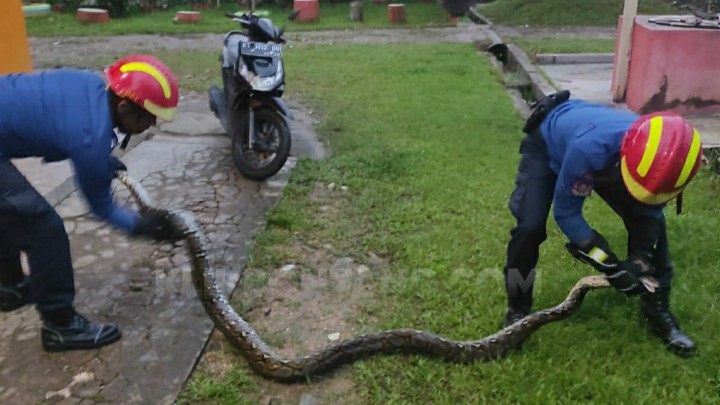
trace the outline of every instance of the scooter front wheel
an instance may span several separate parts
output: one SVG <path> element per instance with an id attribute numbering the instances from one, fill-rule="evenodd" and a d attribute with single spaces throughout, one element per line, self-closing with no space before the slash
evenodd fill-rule
<path id="1" fill-rule="evenodd" d="M 243 130 L 232 134 L 232 154 L 235 166 L 246 178 L 253 180 L 263 180 L 274 175 L 282 168 L 290 154 L 291 142 L 291 134 L 285 119 L 272 109 L 262 108 L 254 111 L 255 132 L 253 145 L 249 146 L 247 125 L 243 125 Z"/>

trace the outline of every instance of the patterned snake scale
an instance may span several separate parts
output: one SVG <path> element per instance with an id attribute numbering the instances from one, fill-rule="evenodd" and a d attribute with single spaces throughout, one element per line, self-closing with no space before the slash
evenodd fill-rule
<path id="1" fill-rule="evenodd" d="M 423 331 L 408 329 L 397 329 L 361 335 L 348 339 L 330 343 L 309 353 L 292 358 L 285 358 L 278 355 L 232 307 L 216 283 L 214 277 L 214 271 L 207 260 L 206 247 L 210 242 L 189 214 L 155 207 L 140 184 L 125 174 L 121 174 L 117 179 L 125 185 L 143 213 L 163 213 L 170 223 L 183 234 L 191 262 L 191 277 L 197 294 L 205 310 L 215 325 L 233 345 L 237 347 L 253 369 L 262 376 L 273 380 L 287 382 L 306 380 L 310 376 L 317 375 L 360 358 L 375 354 L 397 352 L 435 356 L 450 362 L 467 363 L 498 358 L 519 345 L 540 327 L 548 323 L 564 319 L 578 309 L 589 290 L 609 287 L 608 283 L 604 276 L 587 276 L 580 279 L 570 291 L 566 299 L 557 306 L 532 313 L 521 320 L 493 334 L 474 341 L 455 341 Z"/>

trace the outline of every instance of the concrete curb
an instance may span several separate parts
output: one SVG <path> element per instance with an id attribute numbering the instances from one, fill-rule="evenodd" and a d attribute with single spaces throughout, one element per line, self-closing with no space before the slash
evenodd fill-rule
<path id="1" fill-rule="evenodd" d="M 507 65 L 508 69 L 516 71 L 529 77 L 531 85 L 533 96 L 536 100 L 540 100 L 546 96 L 559 90 L 545 77 L 542 72 L 530 59 L 521 48 L 513 44 L 509 44 L 508 47 Z"/>
<path id="2" fill-rule="evenodd" d="M 614 63 L 614 54 L 610 53 L 581 53 L 579 54 L 537 54 L 534 61 L 538 64 L 584 64 L 607 63 Z"/>
<path id="3" fill-rule="evenodd" d="M 500 70 L 507 70 L 517 72 L 528 78 L 532 89 L 533 96 L 537 101 L 543 98 L 547 95 L 559 91 L 545 76 L 543 72 L 533 63 L 524 51 L 514 44 L 505 44 L 501 36 L 492 28 L 493 24 L 488 18 L 484 16 L 475 8 L 471 7 L 467 13 L 468 17 L 477 24 L 483 25 L 488 24 L 486 31 L 488 37 L 487 41 L 475 41 L 475 46 L 481 51 L 491 53 L 506 66 L 500 66 Z M 500 45 L 502 45 L 502 52 L 497 52 Z M 496 48 L 494 51 L 492 47 Z"/>
<path id="4" fill-rule="evenodd" d="M 471 7 L 467 10 L 466 15 L 469 19 L 477 24 L 488 25 L 492 25 L 492 22 L 486 17 L 479 13 L 475 7 Z"/>

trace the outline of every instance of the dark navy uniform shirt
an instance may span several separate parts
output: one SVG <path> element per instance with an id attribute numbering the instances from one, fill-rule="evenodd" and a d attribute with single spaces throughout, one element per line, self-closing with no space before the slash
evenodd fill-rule
<path id="1" fill-rule="evenodd" d="M 579 100 L 570 100 L 553 109 L 544 120 L 540 128 L 548 149 L 551 170 L 558 175 L 553 202 L 553 210 L 555 221 L 570 241 L 578 244 L 588 241 L 592 234 L 592 229 L 582 215 L 583 202 L 593 188 L 593 177 L 594 173 L 619 164 L 621 143 L 627 129 L 639 118 L 637 114 Z M 641 214 L 659 218 L 662 214 L 662 206 L 641 205 Z"/>
<path id="2" fill-rule="evenodd" d="M 0 157 L 9 158 L 40 157 L 49 162 L 70 159 L 74 166 L 77 182 L 95 214 L 112 225 L 128 232 L 134 228 L 140 218 L 136 212 L 117 206 L 113 201 L 111 190 L 113 171 L 109 156 L 117 141 L 112 122 L 105 82 L 98 76 L 90 71 L 70 70 L 56 70 L 46 72 L 0 76 Z"/>

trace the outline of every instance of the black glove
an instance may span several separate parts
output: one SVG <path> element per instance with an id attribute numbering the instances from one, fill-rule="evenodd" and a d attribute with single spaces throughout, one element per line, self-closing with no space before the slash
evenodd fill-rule
<path id="1" fill-rule="evenodd" d="M 175 242 L 181 240 L 184 236 L 181 232 L 177 231 L 171 224 L 168 217 L 161 213 L 155 213 L 142 216 L 132 233 L 135 237 L 148 237 L 160 241 L 164 241 Z"/>
<path id="2" fill-rule="evenodd" d="M 127 172 L 127 168 L 125 164 L 116 157 L 110 154 L 109 159 L 109 163 L 111 170 L 113 174 L 113 178 L 117 178 L 118 176 L 118 172 Z"/>
<path id="3" fill-rule="evenodd" d="M 614 270 L 606 272 L 606 277 L 612 286 L 620 292 L 629 296 L 654 292 L 658 285 L 657 281 L 652 276 L 652 271 L 648 263 L 640 259 L 628 259 L 620 262 Z"/>
<path id="4" fill-rule="evenodd" d="M 620 261 L 610 248 L 608 242 L 600 234 L 593 230 L 592 238 L 588 246 L 582 247 L 574 243 L 570 243 L 566 244 L 566 248 L 573 257 L 583 262 L 592 266 L 597 270 L 606 273 L 611 270 L 615 269 Z"/>

